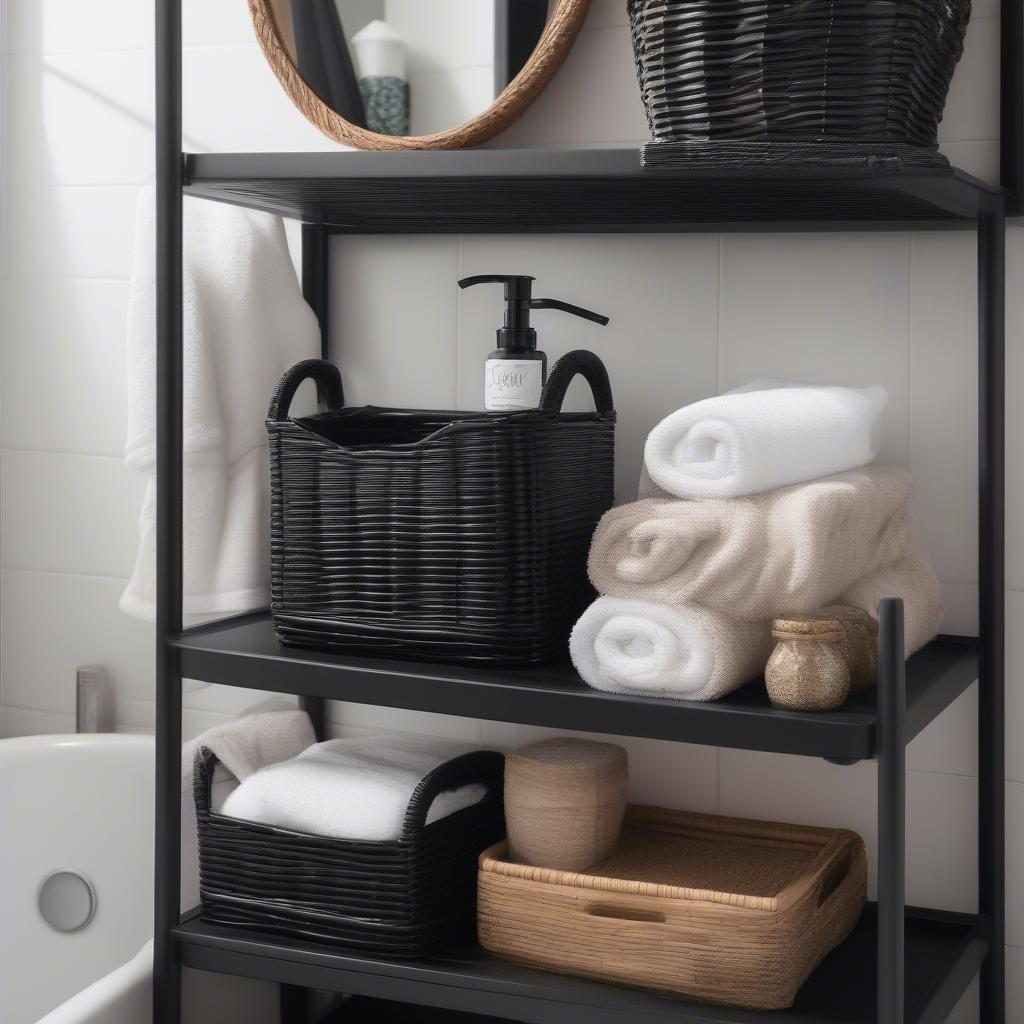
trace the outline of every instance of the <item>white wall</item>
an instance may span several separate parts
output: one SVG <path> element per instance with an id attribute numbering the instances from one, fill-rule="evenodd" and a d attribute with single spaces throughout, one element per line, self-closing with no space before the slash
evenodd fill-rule
<path id="1" fill-rule="evenodd" d="M 579 344 L 594 348 L 609 362 L 620 412 L 618 487 L 624 498 L 635 480 L 641 439 L 659 416 L 685 402 L 762 374 L 888 386 L 892 395 L 883 456 L 915 472 L 922 535 L 945 585 L 951 631 L 976 629 L 975 398 L 976 369 L 974 237 L 968 233 L 883 234 L 337 239 L 333 273 L 334 343 L 353 401 L 480 406 L 482 366 L 501 313 L 496 293 L 456 291 L 456 277 L 483 271 L 535 273 L 544 293 L 591 305 L 613 317 L 605 330 L 551 312 L 537 316 L 543 347 L 551 357 Z M 133 0 L 10 0 L 8 241 L 0 372 L 1 727 L 5 736 L 72 727 L 74 667 L 85 662 L 109 665 L 117 685 L 120 726 L 141 729 L 152 723 L 152 636 L 149 628 L 122 617 L 115 605 L 134 556 L 134 524 L 143 483 L 119 461 L 125 418 L 123 327 L 135 196 L 152 167 L 151 5 Z M 806 759 L 629 740 L 634 797 L 677 806 L 854 827 L 875 847 L 875 766 L 839 768 Z M 185 36 L 187 149 L 332 149 L 289 107 L 252 41 L 241 0 L 191 0 Z M 910 747 L 910 900 L 967 910 L 975 906 L 976 698 L 973 690 Z M 1014 398 L 1024 387 L 1024 295 L 1014 285 L 1024 269 L 1024 233 L 1014 228 L 1008 244 L 1008 653 L 1009 965 L 1013 1020 L 1024 1016 L 1024 750 L 1014 739 L 1024 730 L 1024 476 L 1020 473 L 1024 410 Z M 632 144 L 646 138 L 621 0 L 597 0 L 576 47 L 548 92 L 497 145 Z M 997 4 L 979 0 L 942 131 L 945 151 L 959 164 L 991 178 L 996 166 Z M 514 746 L 543 730 L 416 713 L 334 705 L 331 719 L 340 733 L 394 727 Z M 186 730 L 193 731 L 251 697 L 209 689 L 190 695 Z M 975 1021 L 976 1007 L 967 999 L 956 1020 Z M 399 353 L 408 373 L 391 378 Z"/>
<path id="2" fill-rule="evenodd" d="M 425 135 L 449 129 L 484 111 L 494 99 L 494 45 L 495 23 L 493 3 L 473 0 L 384 0 L 385 20 L 406 39 L 409 49 L 408 79 L 410 87 L 410 135 Z"/>

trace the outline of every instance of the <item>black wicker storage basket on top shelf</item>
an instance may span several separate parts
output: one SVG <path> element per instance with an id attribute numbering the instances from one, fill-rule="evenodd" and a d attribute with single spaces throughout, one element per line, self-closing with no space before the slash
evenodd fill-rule
<path id="1" fill-rule="evenodd" d="M 955 67 L 962 53 L 971 0 L 713 0 L 628 0 L 638 77 L 653 139 L 643 150 L 646 166 L 700 167 L 845 166 L 895 172 L 905 165 L 947 165 L 937 150 L 937 130 Z"/>
<path id="2" fill-rule="evenodd" d="M 400 839 L 392 841 L 357 841 L 310 835 L 220 815 L 211 808 L 211 791 L 217 757 L 205 747 L 198 752 L 193 769 L 199 850 L 202 919 L 213 923 L 345 946 L 365 953 L 399 959 L 415 958 L 474 939 L 478 854 L 503 836 L 503 755 L 489 751 L 475 751 L 450 760 L 424 777 L 411 798 Z M 432 799 L 441 792 L 480 781 L 489 787 L 483 801 L 425 825 Z"/>
<path id="3" fill-rule="evenodd" d="M 446 661 L 532 665 L 565 654 L 572 625 L 594 596 L 585 571 L 590 539 L 600 517 L 613 503 L 614 415 L 609 379 L 601 361 L 590 352 L 573 352 L 553 366 L 538 410 L 504 413 L 468 413 L 344 407 L 338 368 L 319 359 L 299 363 L 282 378 L 271 403 L 268 421 L 272 490 L 272 612 L 279 639 L 285 644 Z M 301 381 L 313 377 L 329 403 L 327 413 L 289 420 L 288 407 Z M 590 383 L 598 411 L 590 413 L 561 413 L 566 387 L 577 373 Z"/>

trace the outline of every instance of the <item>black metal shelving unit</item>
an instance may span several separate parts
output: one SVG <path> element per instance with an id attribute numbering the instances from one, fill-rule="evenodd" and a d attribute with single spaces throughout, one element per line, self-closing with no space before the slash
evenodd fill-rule
<path id="1" fill-rule="evenodd" d="M 719 177 L 642 170 L 636 150 L 491 150 L 397 153 L 182 154 L 181 149 L 181 0 L 157 0 L 158 424 L 157 802 L 154 1024 L 179 1024 L 181 966 L 279 982 L 284 1024 L 310 1024 L 319 1019 L 312 990 L 350 995 L 337 1020 L 394 1019 L 394 1002 L 447 1011 L 542 1024 L 767 1024 L 941 1024 L 980 971 L 982 1024 L 1004 1024 L 1004 231 L 1006 214 L 1019 212 L 1024 176 L 1021 0 L 1002 0 L 1002 190 L 954 169 L 874 176 L 847 172 Z M 882 602 L 879 685 L 833 714 L 796 714 L 773 709 L 757 684 L 710 705 L 603 694 L 585 687 L 566 663 L 525 671 L 445 666 L 289 649 L 278 645 L 267 613 L 244 616 L 189 630 L 182 629 L 182 198 L 184 194 L 276 212 L 303 221 L 303 291 L 318 315 L 327 350 L 329 236 L 373 233 L 770 231 L 963 229 L 978 233 L 979 470 L 979 637 L 941 637 L 905 663 L 899 602 Z M 180 914 L 180 804 L 181 678 L 299 694 L 322 733 L 324 700 L 333 699 L 564 728 L 796 754 L 848 763 L 869 758 L 878 760 L 879 893 L 851 937 L 819 966 L 790 1011 L 766 1014 L 716 1007 L 519 967 L 473 948 L 417 962 L 397 963 L 203 923 L 195 912 Z M 979 912 L 969 915 L 905 907 L 905 746 L 977 679 L 979 683 Z"/>

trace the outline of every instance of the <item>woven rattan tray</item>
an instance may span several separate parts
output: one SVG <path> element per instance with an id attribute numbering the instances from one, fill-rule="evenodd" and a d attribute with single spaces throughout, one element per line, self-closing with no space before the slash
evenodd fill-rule
<path id="1" fill-rule="evenodd" d="M 509 863 L 503 842 L 480 855 L 477 932 L 482 946 L 509 959 L 557 971 L 682 994 L 698 1000 L 757 1009 L 779 1009 L 791 1005 L 798 990 L 823 957 L 847 936 L 861 913 L 866 895 L 866 858 L 863 841 L 851 831 L 741 820 L 633 805 L 628 811 L 621 844 L 609 858 L 583 874 Z"/>

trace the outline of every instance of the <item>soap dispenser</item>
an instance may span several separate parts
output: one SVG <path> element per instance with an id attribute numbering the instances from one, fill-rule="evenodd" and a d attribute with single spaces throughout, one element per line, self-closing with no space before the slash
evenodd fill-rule
<path id="1" fill-rule="evenodd" d="M 458 286 L 464 288 L 483 283 L 504 283 L 506 308 L 504 326 L 497 330 L 497 349 L 489 354 L 485 371 L 485 408 L 490 411 L 534 409 L 539 406 L 547 369 L 546 355 L 537 349 L 537 332 L 530 324 L 530 311 L 536 309 L 558 309 L 606 326 L 608 317 L 557 299 L 532 298 L 533 277 L 521 275 L 480 275 L 461 279 Z"/>

